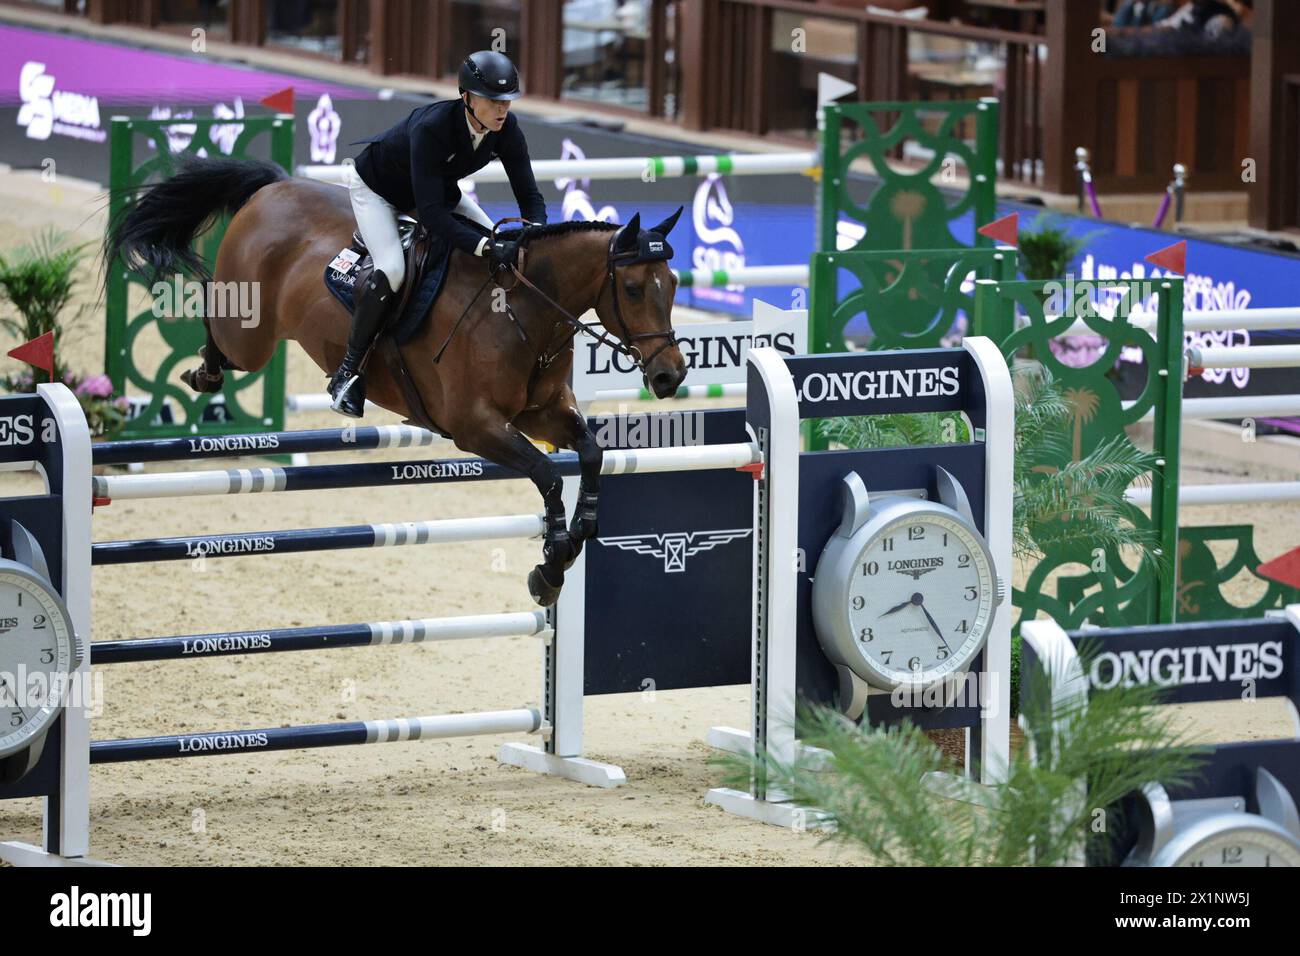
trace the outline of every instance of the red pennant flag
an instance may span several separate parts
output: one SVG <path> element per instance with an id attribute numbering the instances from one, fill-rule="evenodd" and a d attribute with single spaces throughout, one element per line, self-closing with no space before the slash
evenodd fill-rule
<path id="1" fill-rule="evenodd" d="M 1018 213 L 1013 213 L 994 221 L 978 229 L 978 234 L 992 239 L 1002 244 L 1014 247 L 1018 247 Z"/>
<path id="2" fill-rule="evenodd" d="M 1278 582 L 1292 588 L 1300 588 L 1300 546 L 1272 560 L 1258 566 L 1256 570 L 1259 575 L 1267 579 Z"/>
<path id="3" fill-rule="evenodd" d="M 7 355 L 47 372 L 49 382 L 54 382 L 54 335 L 52 331 L 40 336 L 9 351 Z"/>
<path id="4" fill-rule="evenodd" d="M 294 108 L 294 87 L 288 87 L 269 95 L 259 101 L 259 104 L 274 110 L 279 113 L 293 114 Z"/>
<path id="5" fill-rule="evenodd" d="M 1145 261 L 1166 271 L 1184 275 L 1186 271 L 1186 260 L 1187 244 L 1185 240 L 1164 248 L 1146 256 Z"/>

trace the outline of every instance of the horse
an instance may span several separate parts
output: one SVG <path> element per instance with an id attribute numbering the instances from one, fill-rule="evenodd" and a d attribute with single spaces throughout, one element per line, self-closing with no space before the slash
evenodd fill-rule
<path id="1" fill-rule="evenodd" d="M 519 232 L 520 266 L 491 275 L 489 259 L 453 250 L 442 291 L 416 333 L 397 350 L 389 341 L 390 362 L 370 362 L 366 383 L 371 402 L 428 428 L 431 421 L 461 449 L 518 471 L 533 482 L 546 505 L 542 561 L 527 575 L 530 594 L 543 608 L 555 604 L 568 569 L 586 541 L 598 536 L 597 506 L 603 454 L 569 385 L 575 332 L 588 331 L 635 360 L 650 391 L 661 399 L 675 394 L 687 371 L 670 320 L 677 280 L 666 262 L 667 237 L 682 210 L 650 229 L 642 231 L 638 213 L 626 224 L 581 221 L 526 226 Z M 324 265 L 351 241 L 355 224 L 346 189 L 288 176 L 277 166 L 253 159 L 181 159 L 171 177 L 138 188 L 107 231 L 103 253 L 108 267 L 117 263 L 151 283 L 181 270 L 218 283 L 258 283 L 262 313 L 252 319 L 205 314 L 206 340 L 202 365 L 181 378 L 198 391 L 219 391 L 225 370 L 256 371 L 266 366 L 280 340 L 295 340 L 328 376 L 341 363 L 348 337 L 351 317 L 323 284 Z M 581 479 L 575 512 L 567 525 L 559 468 L 530 438 L 578 452 Z M 231 216 L 211 275 L 191 245 L 222 213 Z M 606 333 L 575 318 L 593 309 Z"/>

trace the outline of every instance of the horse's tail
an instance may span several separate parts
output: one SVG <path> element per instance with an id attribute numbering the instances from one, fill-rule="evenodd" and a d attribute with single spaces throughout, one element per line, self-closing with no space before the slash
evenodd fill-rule
<path id="1" fill-rule="evenodd" d="M 105 267 L 111 268 L 118 255 L 127 268 L 152 282 L 177 271 L 187 271 L 204 279 L 211 278 L 206 265 L 191 247 L 194 239 L 208 229 L 220 214 L 234 215 L 259 189 L 286 178 L 284 171 L 274 164 L 257 160 L 177 156 L 175 174 L 161 182 L 127 189 L 135 198 L 110 222 L 104 244 Z"/>

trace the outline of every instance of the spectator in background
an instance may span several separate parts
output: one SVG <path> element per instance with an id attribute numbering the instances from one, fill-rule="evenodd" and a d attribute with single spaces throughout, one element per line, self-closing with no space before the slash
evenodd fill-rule
<path id="1" fill-rule="evenodd" d="M 1176 29 L 1184 29 L 1214 37 L 1241 24 L 1240 5 L 1220 0 L 1190 0 L 1173 14 L 1157 24 L 1159 28 Z"/>
<path id="2" fill-rule="evenodd" d="M 1167 0 L 1125 0 L 1116 13 L 1112 25 L 1116 27 L 1141 27 L 1150 26 L 1171 16 L 1176 11 L 1176 4 Z"/>

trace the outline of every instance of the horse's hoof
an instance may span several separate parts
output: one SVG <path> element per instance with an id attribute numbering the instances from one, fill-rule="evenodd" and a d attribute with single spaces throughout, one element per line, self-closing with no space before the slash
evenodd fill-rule
<path id="1" fill-rule="evenodd" d="M 557 601 L 562 587 L 563 579 L 557 584 L 552 584 L 547 580 L 543 565 L 538 565 L 529 573 L 527 581 L 529 592 L 537 604 L 543 607 L 550 607 Z"/>
<path id="2" fill-rule="evenodd" d="M 564 566 L 564 570 L 568 571 L 573 565 L 582 551 L 584 542 L 582 538 L 571 537 L 571 553 Z"/>
<path id="3" fill-rule="evenodd" d="M 222 390 L 224 382 L 224 375 L 219 373 L 215 376 L 211 376 L 201 367 L 193 370 L 181 372 L 179 376 L 181 381 L 197 393 L 216 393 Z"/>

